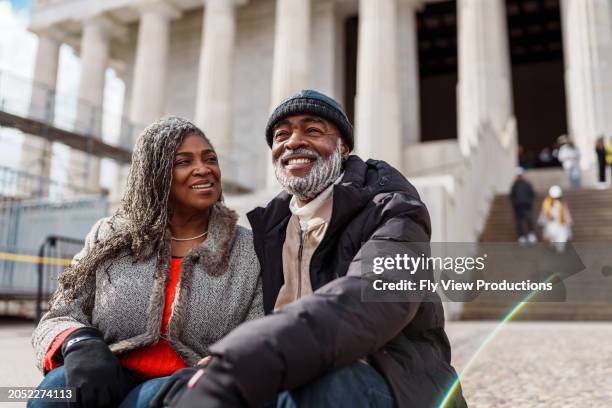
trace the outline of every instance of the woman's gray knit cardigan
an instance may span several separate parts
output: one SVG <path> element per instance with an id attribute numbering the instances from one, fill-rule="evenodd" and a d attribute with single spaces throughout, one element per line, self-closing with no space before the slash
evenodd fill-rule
<path id="1" fill-rule="evenodd" d="M 259 264 L 254 251 L 251 231 L 236 225 L 238 214 L 219 203 L 214 207 L 209 224 L 209 235 L 202 245 L 192 249 L 183 259 L 182 267 L 166 338 L 173 348 L 188 365 L 192 365 L 208 354 L 208 347 L 224 336 L 243 321 L 263 316 L 262 291 Z M 165 290 L 170 266 L 170 253 L 165 273 L 155 279 L 155 255 L 143 262 L 136 262 L 135 258 L 127 253 L 101 265 L 81 296 L 76 301 L 68 302 L 60 293 L 33 333 L 32 342 L 35 349 L 37 367 L 42 370 L 43 359 L 54 338 L 66 329 L 93 326 L 101 330 L 107 343 L 116 355 L 156 343 L 159 339 L 164 305 Z M 73 262 L 77 262 L 101 239 L 112 229 L 109 219 L 105 218 L 96 223 L 86 238 L 84 248 L 74 257 Z M 95 290 L 93 309 L 85 306 L 86 293 Z"/>

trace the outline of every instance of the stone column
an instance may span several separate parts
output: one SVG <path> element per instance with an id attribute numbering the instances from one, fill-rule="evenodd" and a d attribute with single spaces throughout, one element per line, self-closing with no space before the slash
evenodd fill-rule
<path id="1" fill-rule="evenodd" d="M 276 107 L 282 100 L 303 89 L 308 88 L 311 80 L 311 51 L 310 47 L 311 31 L 311 0 L 276 0 L 276 12 L 272 92 L 271 108 Z"/>
<path id="2" fill-rule="evenodd" d="M 140 17 L 137 45 L 132 78 L 132 86 L 130 91 L 128 116 L 129 124 L 123 127 L 126 135 L 122 135 L 121 145 L 133 148 L 137 136 L 142 129 L 161 117 L 165 113 L 168 55 L 170 36 L 170 21 L 180 17 L 180 12 L 163 0 L 147 0 L 137 4 Z M 129 165 L 119 166 L 117 176 L 111 196 L 112 202 L 117 202 L 122 197 L 129 170 Z"/>
<path id="3" fill-rule="evenodd" d="M 356 110 L 356 149 L 363 159 L 373 158 L 386 161 L 400 170 L 402 167 L 402 144 L 400 106 L 397 16 L 397 0 L 380 0 L 375 2 L 368 0 L 359 0 L 359 27 L 357 81 Z"/>
<path id="4" fill-rule="evenodd" d="M 30 118 L 47 123 L 53 123 L 55 102 L 55 96 L 57 80 L 59 53 L 61 42 L 51 36 L 41 32 L 38 36 L 38 45 L 36 54 L 29 113 Z M 48 179 L 50 175 L 52 155 L 52 142 L 36 136 L 29 135 L 25 137 L 20 166 L 22 171 L 41 178 L 38 182 L 30 179 L 25 187 L 29 194 L 44 196 L 48 194 L 48 187 L 43 179 Z"/>
<path id="5" fill-rule="evenodd" d="M 167 64 L 170 35 L 170 20 L 179 17 L 180 13 L 164 1 L 154 0 L 139 4 L 140 19 L 132 88 L 130 104 L 130 119 L 133 123 L 146 126 L 156 120 L 164 114 L 165 102 Z"/>
<path id="6" fill-rule="evenodd" d="M 310 0 L 276 0 L 274 56 L 272 79 L 272 90 L 270 112 L 283 100 L 303 89 L 309 88 L 311 81 L 311 45 L 311 17 L 312 13 Z M 274 166 L 268 156 L 268 167 L 267 184 L 270 189 L 277 188 L 278 184 L 274 175 Z"/>
<path id="7" fill-rule="evenodd" d="M 338 87 L 338 83 L 342 81 L 337 68 L 339 58 L 344 58 L 344 44 L 341 38 L 339 38 L 341 33 L 337 26 L 343 26 L 338 16 L 339 4 L 334 1 L 326 1 L 313 3 L 311 11 L 311 40 L 313 44 L 317 44 L 317 46 L 312 48 L 310 53 L 311 65 L 309 86 L 333 98 L 340 100 L 342 93 L 337 92 Z"/>
<path id="8" fill-rule="evenodd" d="M 122 121 L 121 132 L 118 143 L 119 146 L 124 148 L 133 149 L 137 137 L 142 130 L 135 125 L 130 118 L 130 112 L 129 101 L 131 101 L 130 96 L 133 87 L 125 86 L 123 95 L 124 105 Z M 130 164 L 124 164 L 116 163 L 116 169 L 115 180 L 109 191 L 109 198 L 111 211 L 118 207 L 124 194 L 130 168 Z M 129 83 L 126 79 L 124 82 Z"/>
<path id="9" fill-rule="evenodd" d="M 236 21 L 235 10 L 237 5 L 244 4 L 244 1 L 232 0 L 204 0 L 205 7 L 201 46 L 195 118 L 196 122 L 204 131 L 216 150 L 222 162 L 231 167 L 230 159 L 232 146 L 232 87 L 234 51 L 236 31 Z"/>
<path id="10" fill-rule="evenodd" d="M 83 21 L 83 32 L 81 40 L 81 63 L 77 113 L 75 131 L 96 138 L 101 138 L 103 97 L 105 81 L 105 73 L 108 65 L 110 48 L 110 33 L 112 29 L 112 22 L 105 17 L 97 16 Z M 70 156 L 70 183 L 76 187 L 99 190 L 100 159 L 73 149 Z"/>
<path id="11" fill-rule="evenodd" d="M 582 153 L 581 165 L 583 169 L 595 168 L 596 162 L 594 147 L 596 138 L 603 134 L 609 139 L 612 135 L 612 38 L 611 3 L 606 0 L 562 0 L 562 12 L 566 93 L 568 112 L 568 127 L 570 136 Z"/>
<path id="12" fill-rule="evenodd" d="M 422 0 L 399 0 L 398 7 L 399 62 L 399 79 L 401 94 L 401 124 L 402 142 L 406 145 L 412 144 L 420 142 L 420 104 L 419 81 L 418 46 L 416 12 L 422 5 Z"/>
<path id="13" fill-rule="evenodd" d="M 513 114 L 513 108 L 507 25 L 504 0 L 458 0 L 458 16 L 459 30 L 458 34 L 459 78 L 457 93 L 458 100 L 459 140 L 462 151 L 467 154 L 472 146 L 476 146 L 478 127 L 488 120 L 497 132 L 501 132 L 507 125 Z"/>

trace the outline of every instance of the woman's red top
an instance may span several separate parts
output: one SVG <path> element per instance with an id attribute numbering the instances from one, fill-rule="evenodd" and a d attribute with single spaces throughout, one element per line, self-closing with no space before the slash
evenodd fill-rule
<path id="1" fill-rule="evenodd" d="M 165 292 L 165 298 L 163 316 L 161 329 L 162 337 L 157 343 L 129 352 L 120 358 L 121 364 L 143 378 L 154 378 L 169 375 L 178 370 L 187 366 L 180 356 L 173 350 L 171 346 L 164 337 L 167 333 L 168 325 L 171 315 L 177 287 L 180 277 L 181 266 L 182 258 L 173 258 L 171 262 L 171 267 L 169 279 Z M 69 329 L 57 335 L 45 356 L 43 367 L 46 373 L 47 372 L 61 365 L 54 361 L 53 357 L 61 346 L 66 337 L 75 329 Z"/>

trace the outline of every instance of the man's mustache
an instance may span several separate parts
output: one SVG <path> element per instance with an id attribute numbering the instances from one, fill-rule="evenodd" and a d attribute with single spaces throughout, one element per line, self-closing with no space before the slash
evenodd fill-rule
<path id="1" fill-rule="evenodd" d="M 318 160 L 321 158 L 321 155 L 317 152 L 311 149 L 305 148 L 299 148 L 297 149 L 293 149 L 295 150 L 289 149 L 285 150 L 277 160 L 279 164 L 285 159 L 291 155 L 302 154 L 311 158 Z"/>

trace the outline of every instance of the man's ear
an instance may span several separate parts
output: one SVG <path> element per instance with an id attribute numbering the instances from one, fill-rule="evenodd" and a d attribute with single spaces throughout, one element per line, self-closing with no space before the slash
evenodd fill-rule
<path id="1" fill-rule="evenodd" d="M 341 146 L 341 153 L 342 159 L 343 161 L 348 159 L 350 152 L 350 150 L 347 144 L 342 139 Z"/>

